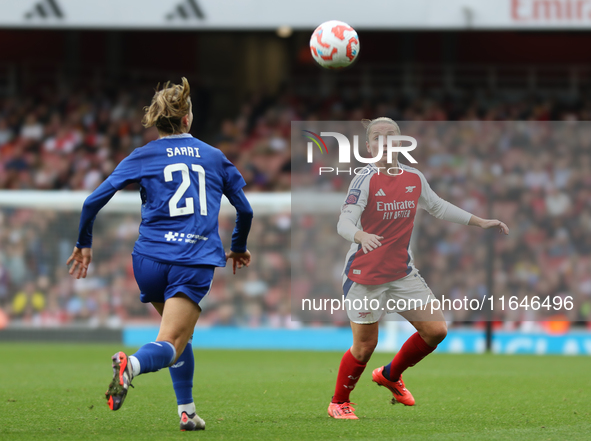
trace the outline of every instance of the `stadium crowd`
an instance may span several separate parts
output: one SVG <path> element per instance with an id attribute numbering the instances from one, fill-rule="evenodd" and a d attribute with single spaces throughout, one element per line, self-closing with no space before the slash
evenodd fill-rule
<path id="1" fill-rule="evenodd" d="M 156 128 L 146 130 L 141 126 L 142 106 L 150 99 L 131 89 L 112 94 L 112 98 L 83 93 L 73 94 L 44 93 L 34 99 L 0 98 L 0 189 L 84 190 L 91 191 L 111 173 L 115 166 L 135 148 L 157 138 Z M 261 98 L 245 104 L 236 118 L 223 121 L 218 132 L 206 140 L 220 148 L 239 167 L 249 186 L 249 191 L 285 191 L 290 189 L 289 173 L 290 153 L 288 138 L 292 113 L 271 105 Z"/>
<path id="2" fill-rule="evenodd" d="M 505 297 L 504 308 L 498 301 L 494 306 L 494 318 L 505 321 L 505 326 L 538 326 L 527 322 L 564 320 L 589 323 L 591 318 L 591 224 L 591 202 L 589 191 L 589 167 L 591 163 L 587 147 L 591 134 L 591 123 L 564 125 L 556 123 L 517 123 L 497 124 L 472 122 L 467 124 L 421 123 L 402 129 L 404 133 L 416 137 L 423 149 L 412 153 L 432 187 L 443 198 L 479 216 L 502 219 L 511 226 L 510 237 L 494 237 L 494 297 Z M 437 220 L 419 209 L 411 248 L 414 252 L 416 264 L 436 295 L 454 299 L 482 299 L 489 294 L 486 287 L 487 253 L 487 234 L 483 231 Z M 296 305 L 302 297 L 334 297 L 340 288 L 340 273 L 343 267 L 346 247 L 332 236 L 335 220 L 334 214 L 308 212 L 305 216 L 294 216 L 295 233 L 294 252 L 300 257 L 293 262 L 294 274 L 316 273 L 318 280 L 312 282 L 301 276 Z M 571 311 L 540 308 L 537 312 L 521 307 L 510 310 L 507 303 L 512 296 L 519 302 L 535 297 L 557 303 L 571 297 L 574 303 Z M 448 317 L 456 323 L 485 319 L 485 312 L 460 309 Z M 344 192 L 349 181 L 333 174 L 313 184 L 319 189 L 332 186 Z M 332 274 L 333 286 L 329 287 L 327 274 Z"/>
<path id="3" fill-rule="evenodd" d="M 287 91 L 273 97 L 254 95 L 245 101 L 235 116 L 221 122 L 218 131 L 202 138 L 223 151 L 237 166 L 247 181 L 249 192 L 288 191 L 300 183 L 297 169 L 292 176 L 290 128 L 291 120 L 357 120 L 387 115 L 398 121 L 440 121 L 407 129 L 421 140 L 415 156 L 433 189 L 443 198 L 481 217 L 494 217 L 504 220 L 511 229 L 510 237 L 495 241 L 494 278 L 495 294 L 508 296 L 575 297 L 573 310 L 558 318 L 552 311 L 495 311 L 495 317 L 516 325 L 534 320 L 562 319 L 591 325 L 591 156 L 588 149 L 591 138 L 591 124 L 577 121 L 591 120 L 591 104 L 537 99 L 471 101 L 452 97 L 374 100 L 362 99 L 353 93 L 326 97 L 306 97 Z M 0 305 L 16 323 L 50 326 L 73 323 L 118 327 L 123 321 L 152 320 L 156 312 L 135 300 L 138 290 L 132 275 L 130 253 L 137 234 L 138 216 L 110 215 L 97 221 L 102 240 L 96 244 L 94 269 L 88 280 L 74 281 L 69 278 L 64 263 L 76 239 L 78 214 L 0 207 Z M 111 100 L 84 95 L 48 95 L 38 100 L 3 98 L 0 108 L 0 189 L 93 190 L 129 152 L 156 137 L 155 131 L 141 128 L 141 100 L 133 94 L 119 93 Z M 294 226 L 306 232 L 294 236 L 294 254 L 289 254 L 291 215 L 255 216 L 255 220 L 249 242 L 254 264 L 233 279 L 229 270 L 218 270 L 211 293 L 203 304 L 202 324 L 296 326 L 290 319 L 290 291 L 294 289 L 294 298 L 340 295 L 340 273 L 348 244 L 335 233 L 337 214 L 319 217 L 293 215 Z M 415 263 L 437 296 L 480 298 L 486 294 L 486 241 L 483 231 L 440 221 L 424 213 L 418 217 L 412 247 L 415 251 Z M 309 183 L 318 191 L 345 194 L 349 180 L 340 176 Z M 318 323 L 345 324 L 344 315 L 318 314 L 304 319 Z M 483 319 L 482 313 L 458 312 L 449 319 L 457 323 Z M 232 217 L 221 217 L 221 238 L 229 239 L 234 222 Z M 302 241 L 315 245 L 301 253 Z M 531 124 L 503 123 L 520 120 Z M 443 121 L 465 121 L 453 125 Z M 291 279 L 291 264 L 296 270 Z"/>

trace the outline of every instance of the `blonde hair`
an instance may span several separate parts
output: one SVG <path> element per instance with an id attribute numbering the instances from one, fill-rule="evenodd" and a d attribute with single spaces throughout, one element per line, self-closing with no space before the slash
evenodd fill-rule
<path id="1" fill-rule="evenodd" d="M 182 132 L 182 118 L 189 113 L 191 109 L 190 95 L 190 87 L 187 79 L 182 76 L 182 85 L 174 84 L 169 81 L 164 84 L 162 89 L 158 91 L 159 83 L 156 88 L 156 92 L 153 97 L 150 106 L 144 107 L 145 114 L 142 120 L 143 126 L 147 128 L 154 126 L 161 132 L 172 134 Z"/>
<path id="2" fill-rule="evenodd" d="M 394 126 L 398 136 L 399 135 L 402 134 L 398 125 L 395 121 L 390 118 L 386 117 L 379 117 L 373 120 L 369 119 L 362 119 L 361 121 L 363 125 L 366 129 L 366 137 L 368 141 L 369 139 L 369 135 L 371 127 L 376 124 L 379 123 L 383 122 L 388 123 Z"/>

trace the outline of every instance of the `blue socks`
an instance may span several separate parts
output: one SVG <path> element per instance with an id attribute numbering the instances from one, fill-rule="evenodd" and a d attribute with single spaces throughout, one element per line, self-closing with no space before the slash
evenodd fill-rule
<path id="1" fill-rule="evenodd" d="M 194 356 L 192 348 L 192 337 L 187 344 L 183 352 L 175 364 L 170 366 L 176 357 L 176 352 L 174 347 L 171 343 L 163 341 L 153 342 L 147 344 L 143 346 L 134 354 L 129 357 L 132 367 L 134 376 L 141 374 L 157 371 L 168 366 L 176 396 L 179 409 L 179 417 L 183 410 L 190 414 L 195 414 L 194 403 L 192 393 L 194 369 Z"/>
<path id="2" fill-rule="evenodd" d="M 177 400 L 179 406 L 191 403 L 193 403 L 192 389 L 193 387 L 194 363 L 194 356 L 192 348 L 192 337 L 187 344 L 183 352 L 175 364 L 169 367 L 169 371 L 171 376 Z"/>
<path id="3" fill-rule="evenodd" d="M 393 363 L 389 363 L 389 364 L 385 366 L 382 373 L 384 377 L 388 380 L 390 380 L 390 372 L 391 364 Z"/>
<path id="4" fill-rule="evenodd" d="M 172 364 L 176 357 L 176 351 L 174 347 L 171 343 L 164 341 L 158 341 L 149 343 L 143 346 L 134 354 L 129 358 L 135 357 L 139 363 L 140 374 L 155 372 Z M 134 367 L 134 376 L 137 375 Z"/>

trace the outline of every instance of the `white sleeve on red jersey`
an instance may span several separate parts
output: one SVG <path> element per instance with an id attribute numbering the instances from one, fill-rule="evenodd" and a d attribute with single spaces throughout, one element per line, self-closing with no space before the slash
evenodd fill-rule
<path id="1" fill-rule="evenodd" d="M 354 236 L 357 232 L 363 230 L 360 226 L 360 218 L 363 211 L 361 207 L 354 205 L 344 205 L 341 210 L 341 214 L 337 226 L 338 234 L 350 242 L 355 242 Z"/>
<path id="2" fill-rule="evenodd" d="M 354 236 L 357 231 L 363 230 L 360 220 L 362 214 L 368 202 L 369 187 L 369 183 L 375 167 L 373 165 L 364 168 L 368 173 L 364 175 L 356 175 L 351 182 L 348 191 L 346 199 L 341 208 L 341 213 L 337 226 L 337 230 L 339 234 L 348 241 L 355 242 Z"/>
<path id="3" fill-rule="evenodd" d="M 472 215 L 466 211 L 442 199 L 432 190 L 423 174 L 419 171 L 415 169 L 411 169 L 420 177 L 421 183 L 421 194 L 419 198 L 419 206 L 424 209 L 436 218 L 445 220 L 461 224 L 468 225 L 470 219 Z"/>

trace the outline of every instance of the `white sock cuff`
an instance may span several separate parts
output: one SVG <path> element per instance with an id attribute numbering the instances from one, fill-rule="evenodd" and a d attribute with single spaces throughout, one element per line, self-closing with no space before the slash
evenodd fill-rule
<path id="1" fill-rule="evenodd" d="M 134 355 L 128 357 L 128 359 L 131 365 L 133 374 L 134 377 L 140 374 L 141 372 L 141 365 L 139 361 Z"/>
<path id="2" fill-rule="evenodd" d="M 182 416 L 182 412 L 185 412 L 189 415 L 196 413 L 196 410 L 194 402 L 189 403 L 181 405 L 178 405 L 178 413 L 180 418 Z"/>
<path id="3" fill-rule="evenodd" d="M 167 367 L 171 366 L 173 364 L 177 357 L 176 350 L 173 344 L 167 341 L 163 341 L 162 343 L 166 343 L 167 344 L 171 347 L 173 351 L 173 355 L 172 358 L 168 364 Z"/>

